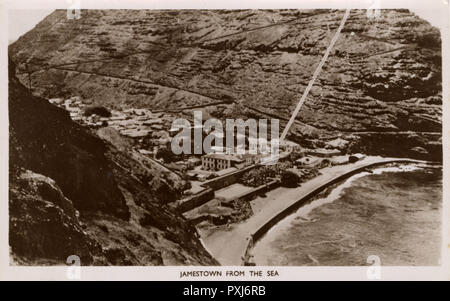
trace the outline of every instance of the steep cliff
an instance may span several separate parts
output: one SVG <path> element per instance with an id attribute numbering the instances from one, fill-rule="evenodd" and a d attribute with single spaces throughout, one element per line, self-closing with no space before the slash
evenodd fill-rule
<path id="1" fill-rule="evenodd" d="M 30 95 L 14 76 L 15 66 L 10 61 L 9 94 L 10 141 L 10 157 L 9 208 L 10 224 L 9 241 L 13 262 L 20 264 L 64 264 L 69 255 L 79 255 L 82 265 L 209 265 L 217 263 L 204 249 L 197 236 L 196 232 L 180 214 L 167 207 L 162 196 L 154 193 L 155 188 L 148 183 L 156 181 L 174 181 L 164 175 L 101 140 L 72 121 L 67 112 L 50 104 L 47 100 Z"/>
<path id="2" fill-rule="evenodd" d="M 166 109 L 226 100 L 234 102 L 225 109 L 212 111 L 218 117 L 277 117 L 283 120 L 289 117 L 310 79 L 343 16 L 343 10 L 185 10 L 179 11 L 83 10 L 79 20 L 67 20 L 65 11 L 56 11 L 10 46 L 9 50 L 13 60 L 18 64 L 18 73 L 23 83 L 31 84 L 33 93 L 46 97 L 78 95 L 112 107 L 139 107 Z M 353 10 L 321 74 L 315 84 L 291 132 L 290 138 L 308 146 L 322 146 L 328 140 L 341 136 L 351 142 L 347 149 L 387 155 L 425 156 L 434 159 L 441 159 L 441 44 L 439 31 L 407 10 L 382 10 L 379 18 L 368 18 L 364 10 Z M 403 143 L 391 144 L 398 139 Z M 32 71 L 30 78 L 25 71 Z"/>

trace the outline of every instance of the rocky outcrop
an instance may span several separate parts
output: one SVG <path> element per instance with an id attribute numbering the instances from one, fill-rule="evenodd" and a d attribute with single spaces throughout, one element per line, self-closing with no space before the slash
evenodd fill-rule
<path id="1" fill-rule="evenodd" d="M 91 264 L 93 260 L 93 254 L 100 253 L 101 249 L 100 245 L 86 233 L 78 219 L 78 213 L 70 200 L 66 198 L 60 189 L 52 179 L 30 171 L 22 170 L 19 176 L 10 181 L 9 196 L 10 231 L 9 239 L 14 261 L 24 264 L 31 264 L 37 262 L 61 263 L 66 261 L 67 257 L 73 254 L 79 256 L 83 264 Z"/>
<path id="2" fill-rule="evenodd" d="M 10 61 L 9 96 L 10 136 L 9 181 L 9 208 L 10 226 L 9 241 L 13 261 L 19 264 L 35 265 L 50 264 L 64 264 L 69 255 L 79 255 L 82 265 L 211 265 L 218 264 L 202 246 L 195 230 L 182 215 L 165 205 L 166 200 L 154 193 L 154 188 L 148 184 L 159 179 L 170 184 L 174 194 L 181 193 L 184 183 L 177 177 L 157 170 L 148 162 L 142 162 L 92 134 L 70 119 L 68 113 L 41 98 L 32 96 L 14 77 L 14 64 Z"/>

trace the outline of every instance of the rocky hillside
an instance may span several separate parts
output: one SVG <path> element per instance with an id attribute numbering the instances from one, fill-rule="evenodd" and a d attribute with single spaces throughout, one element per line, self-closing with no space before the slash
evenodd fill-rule
<path id="1" fill-rule="evenodd" d="M 27 85 L 31 84 L 33 93 L 45 97 L 62 97 L 76 95 L 113 107 L 142 107 L 154 109 L 168 109 L 200 104 L 228 101 L 233 103 L 219 110 L 210 110 L 218 117 L 247 116 L 289 118 L 331 39 L 343 15 L 343 10 L 198 10 L 172 11 L 90 10 L 82 12 L 79 20 L 67 20 L 65 11 L 56 11 L 9 47 L 11 57 L 18 66 L 17 71 L 22 82 Z M 345 147 L 349 150 L 397 156 L 423 156 L 437 160 L 441 159 L 441 111 L 442 95 L 440 31 L 406 10 L 382 10 L 379 19 L 369 19 L 364 10 L 353 10 L 336 45 L 297 119 L 297 123 L 291 132 L 290 138 L 308 146 L 318 147 L 339 136 L 350 143 Z M 32 72 L 29 78 L 26 71 Z"/>
<path id="2" fill-rule="evenodd" d="M 149 164 L 144 164 L 138 158 L 119 151 L 113 146 L 101 140 L 71 120 L 67 112 L 50 104 L 47 100 L 30 95 L 27 89 L 14 77 L 15 65 L 10 61 L 9 96 L 10 140 L 10 174 L 9 197 L 10 228 L 9 241 L 13 262 L 17 264 L 64 264 L 69 255 L 78 255 L 83 265 L 213 265 L 217 263 L 204 249 L 199 240 L 195 229 L 178 213 L 166 206 L 165 194 L 176 195 L 177 191 L 170 190 L 183 185 L 172 181 L 183 181 L 159 172 Z"/>

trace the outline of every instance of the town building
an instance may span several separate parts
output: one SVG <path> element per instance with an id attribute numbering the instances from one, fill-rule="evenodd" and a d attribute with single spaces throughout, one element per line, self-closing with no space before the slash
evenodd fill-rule
<path id="1" fill-rule="evenodd" d="M 219 153 L 215 152 L 202 157 L 202 166 L 204 170 L 214 170 L 214 171 L 232 168 L 232 167 L 241 168 L 254 164 L 259 163 L 260 159 L 260 155 L 251 154 L 245 153 L 247 154 L 241 154 Z"/>
<path id="2" fill-rule="evenodd" d="M 205 170 L 211 170 L 215 171 L 225 169 L 232 167 L 233 167 L 237 164 L 240 164 L 244 162 L 243 160 L 235 156 L 226 154 L 207 154 L 202 157 L 202 168 Z"/>
<path id="3" fill-rule="evenodd" d="M 245 154 L 238 155 L 238 158 L 242 160 L 243 160 L 244 166 L 248 166 L 254 164 L 259 163 L 260 159 L 260 155 L 250 154 L 247 153 Z"/>
<path id="4" fill-rule="evenodd" d="M 191 169 L 197 167 L 195 166 L 200 166 L 202 164 L 202 160 L 200 158 L 194 157 L 189 158 L 186 162 L 186 163 L 189 169 L 190 167 Z"/>

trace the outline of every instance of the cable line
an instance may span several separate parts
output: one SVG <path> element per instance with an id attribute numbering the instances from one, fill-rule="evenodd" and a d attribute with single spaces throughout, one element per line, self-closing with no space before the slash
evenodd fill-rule
<path id="1" fill-rule="evenodd" d="M 284 140 L 290 128 L 295 120 L 297 115 L 306 99 L 306 98 L 309 93 L 323 66 L 327 59 L 343 28 L 345 23 L 348 18 L 350 13 L 350 9 L 347 9 L 344 14 L 343 18 L 325 53 L 315 71 L 312 78 L 304 92 L 299 102 L 283 132 L 280 141 Z"/>

